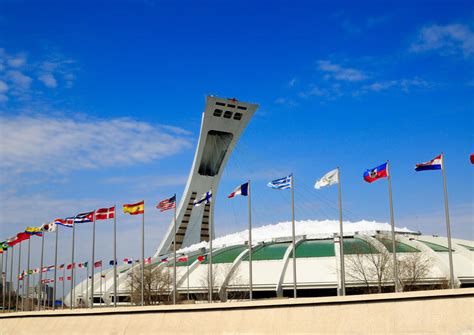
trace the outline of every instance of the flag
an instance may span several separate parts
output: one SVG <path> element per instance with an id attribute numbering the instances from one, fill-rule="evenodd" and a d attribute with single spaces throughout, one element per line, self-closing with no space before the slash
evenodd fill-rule
<path id="1" fill-rule="evenodd" d="M 200 256 L 199 255 L 197 259 L 200 263 L 201 262 L 207 261 L 207 255 L 201 255 Z"/>
<path id="2" fill-rule="evenodd" d="M 67 276 L 67 280 L 70 281 L 72 280 L 72 276 Z"/>
<path id="3" fill-rule="evenodd" d="M 31 235 L 42 236 L 42 232 L 41 227 L 27 227 L 25 230 L 25 232 Z"/>
<path id="4" fill-rule="evenodd" d="M 161 211 L 162 212 L 171 209 L 176 208 L 176 195 L 174 195 L 174 196 L 168 199 L 166 199 L 158 203 L 159 204 L 155 207 Z"/>
<path id="5" fill-rule="evenodd" d="M 78 268 L 87 268 L 88 266 L 88 262 L 82 262 L 84 263 L 79 263 L 78 266 Z"/>
<path id="6" fill-rule="evenodd" d="M 40 270 L 39 268 L 35 268 L 34 270 L 33 268 L 33 273 L 36 274 L 37 274 L 41 271 Z"/>
<path id="7" fill-rule="evenodd" d="M 41 272 L 45 273 L 45 271 L 46 273 L 48 269 L 46 268 L 48 267 L 43 267 Z"/>
<path id="8" fill-rule="evenodd" d="M 228 195 L 228 198 L 232 198 L 236 196 L 237 195 L 248 196 L 248 194 L 249 182 L 245 183 L 236 188 L 232 193 Z"/>
<path id="9" fill-rule="evenodd" d="M 315 189 L 319 189 L 323 187 L 328 186 L 339 183 L 339 171 L 338 169 L 334 169 L 325 174 L 324 176 L 315 183 Z"/>
<path id="10" fill-rule="evenodd" d="M 369 183 L 371 183 L 379 179 L 383 178 L 388 177 L 387 163 L 385 163 L 381 165 L 369 170 L 366 170 L 363 176 L 364 180 Z"/>
<path id="11" fill-rule="evenodd" d="M 416 163 L 415 170 L 415 171 L 420 172 L 418 171 L 433 170 L 438 170 L 442 169 L 443 159 L 442 155 L 438 155 L 438 156 L 428 162 L 417 164 Z"/>
<path id="12" fill-rule="evenodd" d="M 94 263 L 94 268 L 102 267 L 102 261 L 98 261 Z"/>
<path id="13" fill-rule="evenodd" d="M 186 256 L 181 256 L 183 257 L 179 257 L 177 261 L 178 262 L 186 262 L 188 261 L 188 257 Z"/>
<path id="14" fill-rule="evenodd" d="M 74 218 L 74 223 L 89 223 L 94 221 L 94 213 L 93 211 L 91 212 L 81 213 L 76 215 Z"/>
<path id="15" fill-rule="evenodd" d="M 208 204 L 211 202 L 212 198 L 212 194 L 211 190 L 202 195 L 202 197 L 198 200 L 194 200 L 193 205 L 196 207 L 198 207 L 203 204 L 203 203 Z"/>
<path id="16" fill-rule="evenodd" d="M 64 281 L 64 277 L 61 276 L 57 279 L 60 281 Z"/>
<path id="17" fill-rule="evenodd" d="M 144 212 L 144 201 L 139 202 L 134 204 L 124 204 L 123 207 L 123 211 L 124 213 L 128 213 L 131 215 L 143 214 Z"/>
<path id="18" fill-rule="evenodd" d="M 95 219 L 98 220 L 102 220 L 113 219 L 115 216 L 115 205 L 114 207 L 97 209 L 95 212 Z"/>
<path id="19" fill-rule="evenodd" d="M 474 154 L 471 154 L 470 156 L 470 160 L 471 164 L 474 164 Z"/>
<path id="20" fill-rule="evenodd" d="M 109 265 L 113 265 L 117 264 L 117 261 L 111 260 L 109 261 Z"/>
<path id="21" fill-rule="evenodd" d="M 168 258 L 166 257 L 161 259 L 160 258 L 160 262 L 167 263 L 168 262 Z"/>
<path id="22" fill-rule="evenodd" d="M 63 270 L 65 266 L 65 264 L 62 264 L 58 266 L 59 271 L 60 270 Z"/>
<path id="23" fill-rule="evenodd" d="M 147 264 L 151 264 L 151 257 L 149 257 L 145 259 L 144 262 L 145 266 Z"/>
<path id="24" fill-rule="evenodd" d="M 71 263 L 67 265 L 66 269 L 69 270 L 73 269 L 75 267 L 75 263 Z"/>
<path id="25" fill-rule="evenodd" d="M 53 222 L 47 223 L 46 223 L 41 226 L 43 231 L 53 232 L 56 231 L 56 227 L 57 227 L 54 221 Z"/>
<path id="26" fill-rule="evenodd" d="M 56 268 L 55 267 L 53 264 L 52 266 L 48 266 L 47 269 L 47 271 L 52 271 Z"/>
<path id="27" fill-rule="evenodd" d="M 290 189 L 292 186 L 292 175 L 290 174 L 289 176 L 274 180 L 268 183 L 267 186 L 274 189 L 282 189 L 280 190 L 286 189 Z"/>
<path id="28" fill-rule="evenodd" d="M 133 262 L 134 261 L 130 258 L 124 258 L 123 261 L 124 264 L 132 264 Z"/>
<path id="29" fill-rule="evenodd" d="M 106 275 L 101 275 L 101 278 L 106 278 Z"/>
<path id="30" fill-rule="evenodd" d="M 73 222 L 74 218 L 72 217 L 68 217 L 70 218 L 62 219 L 58 218 L 54 220 L 54 223 L 58 225 L 60 225 L 66 227 L 72 228 L 74 221 Z"/>
<path id="31" fill-rule="evenodd" d="M 22 233 L 19 233 L 15 236 L 9 239 L 7 239 L 7 242 L 8 246 L 12 247 L 21 242 L 30 238 L 31 236 L 31 235 L 25 232 L 20 232 Z"/>

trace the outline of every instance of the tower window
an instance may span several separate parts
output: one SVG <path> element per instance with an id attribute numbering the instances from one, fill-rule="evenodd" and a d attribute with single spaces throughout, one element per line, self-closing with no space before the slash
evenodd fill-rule
<path id="1" fill-rule="evenodd" d="M 224 113 L 223 117 L 229 119 L 231 118 L 233 113 L 229 111 L 225 111 L 225 113 Z"/>
<path id="2" fill-rule="evenodd" d="M 222 115 L 223 111 L 220 109 L 215 109 L 213 115 L 217 117 L 220 117 Z"/>
<path id="3" fill-rule="evenodd" d="M 233 118 L 236 120 L 241 120 L 242 116 L 242 113 L 235 113 Z"/>
<path id="4" fill-rule="evenodd" d="M 235 108 L 236 106 L 232 104 L 228 104 L 226 105 L 230 108 Z"/>
<path id="5" fill-rule="evenodd" d="M 216 105 L 221 106 L 225 106 L 225 103 L 220 102 L 216 102 Z"/>
<path id="6" fill-rule="evenodd" d="M 238 109 L 243 110 L 247 110 L 247 107 L 241 106 L 237 106 Z"/>

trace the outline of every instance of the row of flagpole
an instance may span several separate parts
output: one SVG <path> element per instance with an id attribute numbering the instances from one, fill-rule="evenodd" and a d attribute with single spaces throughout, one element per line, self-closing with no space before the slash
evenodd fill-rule
<path id="1" fill-rule="evenodd" d="M 56 231 L 55 256 L 55 280 L 57 276 L 58 236 L 59 230 L 56 225 L 72 227 L 71 264 L 70 305 L 72 309 L 75 295 L 75 253 L 75 224 L 82 222 L 92 222 L 92 265 L 95 261 L 95 225 L 97 218 L 101 215 L 101 220 L 113 218 L 114 222 L 113 228 L 114 278 L 114 306 L 117 305 L 116 215 L 116 214 L 115 207 L 100 209 L 92 212 L 79 214 L 74 217 L 64 219 L 56 219 L 53 223 L 45 224 L 39 229 L 30 231 L 31 235 L 38 235 L 41 231 L 41 247 L 40 268 L 43 269 L 44 249 L 44 231 Z M 390 165 L 388 161 L 373 169 L 367 170 L 364 174 L 364 180 L 371 183 L 381 178 L 387 178 L 389 198 L 394 280 L 395 291 L 399 290 L 394 219 Z M 340 169 L 338 168 L 324 175 L 316 184 L 316 189 L 338 183 L 338 200 L 340 229 L 339 234 L 340 265 L 341 279 L 340 288 L 341 294 L 345 295 L 345 281 L 343 235 L 342 202 L 340 174 Z M 449 257 L 450 279 L 451 288 L 454 288 L 454 278 L 451 243 L 451 238 L 445 168 L 442 154 L 428 162 L 416 165 L 415 171 L 434 170 L 442 170 Z M 294 297 L 297 297 L 296 262 L 296 246 L 294 192 L 294 177 L 291 173 L 289 176 L 269 182 L 268 186 L 277 189 L 291 189 L 292 239 L 293 285 Z M 194 206 L 199 206 L 203 203 L 209 204 L 209 271 L 209 302 L 212 302 L 213 286 L 213 248 L 212 244 L 213 234 L 213 216 L 212 188 L 200 198 L 194 202 Z M 249 297 L 253 299 L 252 266 L 252 225 L 250 180 L 237 188 L 228 198 L 240 195 L 248 196 L 248 219 L 249 235 L 248 248 L 249 270 Z M 145 231 L 144 212 L 144 200 L 138 203 L 122 205 L 124 212 L 133 215 L 142 214 L 141 243 L 141 305 L 144 305 L 144 267 L 145 263 L 144 250 Z M 174 260 L 173 279 L 173 303 L 176 303 L 177 286 L 176 273 L 176 249 L 177 217 L 176 194 L 172 197 L 161 202 L 156 206 L 162 211 L 174 208 L 173 223 L 174 236 L 173 241 L 173 256 Z M 90 308 L 94 305 L 94 265 L 91 270 Z M 11 248 L 10 289 L 12 284 L 14 249 L 12 244 Z M 39 297 L 42 293 L 42 269 L 39 274 Z M 18 274 L 20 273 L 21 243 L 24 239 L 19 242 L 19 255 Z M 30 266 L 30 242 L 29 240 L 27 267 L 29 272 Z M 56 280 L 53 281 L 53 297 L 56 297 Z M 4 253 L 3 253 L 5 242 L 2 242 L 2 267 Z M 3 285 L 3 297 L 5 302 L 5 285 Z M 27 276 L 27 289 L 29 289 L 29 276 Z M 11 303 L 11 295 L 9 295 L 9 307 Z M 8 252 L 6 252 L 7 264 L 8 266 Z M 42 305 L 38 303 L 38 311 Z M 19 291 L 19 281 L 16 289 Z M 164 202 L 164 207 L 159 208 Z"/>

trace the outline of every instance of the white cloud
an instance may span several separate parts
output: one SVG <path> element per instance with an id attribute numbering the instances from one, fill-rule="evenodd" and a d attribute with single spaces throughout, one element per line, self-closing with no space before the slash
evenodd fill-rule
<path id="1" fill-rule="evenodd" d="M 465 57 L 468 57 L 474 55 L 474 33 L 469 26 L 460 24 L 452 24 L 448 25 L 434 25 L 423 27 L 418 34 L 417 40 L 410 46 L 410 51 L 415 52 L 423 52 L 435 50 L 440 52 L 442 54 L 450 54 L 462 52 Z"/>
<path id="2" fill-rule="evenodd" d="M 0 93 L 4 93 L 4 92 L 8 91 L 8 86 L 4 81 L 0 80 Z"/>
<path id="3" fill-rule="evenodd" d="M 19 71 L 9 71 L 7 74 L 7 78 L 16 88 L 21 89 L 29 89 L 30 86 L 32 82 L 32 78 L 29 78 L 31 77 L 25 75 Z"/>
<path id="4" fill-rule="evenodd" d="M 344 81 L 361 81 L 366 79 L 369 77 L 362 71 L 357 69 L 344 67 L 338 64 L 333 63 L 327 60 L 320 60 L 316 63 L 318 64 L 318 69 L 323 72 L 327 73 L 327 78 L 333 78 L 337 80 Z"/>
<path id="5" fill-rule="evenodd" d="M 13 57 L 9 57 L 7 61 L 8 65 L 11 67 L 17 68 L 23 66 L 26 62 L 26 58 L 24 55 L 20 55 L 20 56 Z"/>
<path id="6" fill-rule="evenodd" d="M 424 89 L 430 89 L 437 85 L 433 83 L 425 80 L 419 77 L 414 77 L 414 78 L 395 80 L 377 81 L 367 85 L 364 85 L 360 90 L 355 92 L 355 96 L 368 91 L 378 92 L 385 91 L 391 89 L 399 89 L 407 93 L 413 88 Z"/>
<path id="7" fill-rule="evenodd" d="M 67 172 L 71 170 L 89 169 L 105 167 L 130 165 L 150 162 L 179 152 L 190 145 L 189 139 L 161 126 L 124 118 L 105 120 L 97 120 L 61 117 L 57 118 L 42 115 L 36 116 L 20 115 L 22 116 L 0 116 L 0 131 L 2 135 L 0 150 L 0 168 L 12 174 L 27 172 Z"/>
<path id="8" fill-rule="evenodd" d="M 47 74 L 40 75 L 38 78 L 44 85 L 50 88 L 56 88 L 57 86 L 57 81 L 54 76 L 50 73 L 45 73 Z"/>
<path id="9" fill-rule="evenodd" d="M 298 80 L 296 78 L 292 78 L 288 83 L 288 87 L 293 87 L 297 84 Z"/>

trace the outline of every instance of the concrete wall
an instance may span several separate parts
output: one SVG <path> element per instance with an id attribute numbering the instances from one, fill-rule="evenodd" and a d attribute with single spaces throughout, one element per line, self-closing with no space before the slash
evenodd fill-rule
<path id="1" fill-rule="evenodd" d="M 0 315 L 0 334 L 154 334 L 158 333 L 171 334 L 219 334 L 262 333 L 283 334 L 294 333 L 327 334 L 349 333 L 354 334 L 474 334 L 474 289 L 450 290 L 324 298 L 290 299 L 233 303 L 218 303 L 210 305 L 191 305 L 121 308 L 116 309 L 110 308 L 87 310 L 6 314 Z"/>

